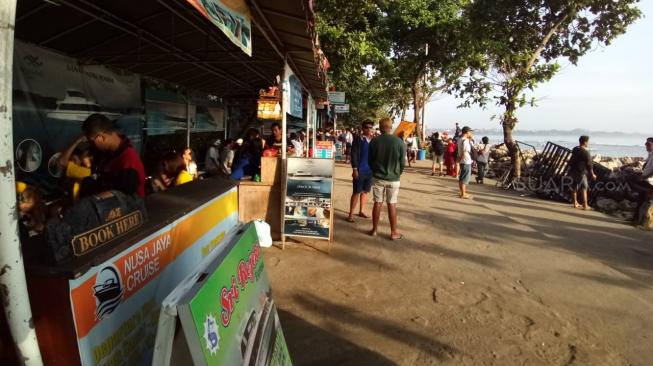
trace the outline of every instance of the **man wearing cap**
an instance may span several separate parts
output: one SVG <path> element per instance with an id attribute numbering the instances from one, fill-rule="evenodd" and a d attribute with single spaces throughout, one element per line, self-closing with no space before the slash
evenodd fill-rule
<path id="1" fill-rule="evenodd" d="M 471 140 L 473 131 L 469 126 L 464 126 L 461 131 L 461 136 L 458 141 L 457 151 L 458 151 L 457 161 L 459 164 L 459 188 L 460 192 L 459 194 L 460 198 L 467 199 L 473 198 L 467 193 L 467 185 L 470 183 L 472 168 L 473 159 L 472 161 L 471 151 L 473 148 Z"/>

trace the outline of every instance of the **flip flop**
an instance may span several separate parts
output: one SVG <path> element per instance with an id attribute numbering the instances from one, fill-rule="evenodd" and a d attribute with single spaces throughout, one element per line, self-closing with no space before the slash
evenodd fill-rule
<path id="1" fill-rule="evenodd" d="M 398 241 L 404 239 L 404 238 L 403 234 L 400 234 L 399 237 L 394 237 L 393 239 L 392 235 L 390 239 L 393 241 Z"/>
<path id="2" fill-rule="evenodd" d="M 377 236 L 377 232 L 373 231 L 370 231 L 366 233 L 370 236 L 375 237 Z"/>
<path id="3" fill-rule="evenodd" d="M 461 199 L 471 199 L 474 197 L 468 194 L 467 194 L 463 196 L 460 196 Z"/>
<path id="4" fill-rule="evenodd" d="M 346 220 L 346 221 L 351 223 L 355 223 L 355 221 L 353 217 L 348 217 Z"/>
<path id="5" fill-rule="evenodd" d="M 362 218 L 369 219 L 370 217 L 369 215 L 362 213 L 364 214 L 358 214 L 358 216 Z"/>

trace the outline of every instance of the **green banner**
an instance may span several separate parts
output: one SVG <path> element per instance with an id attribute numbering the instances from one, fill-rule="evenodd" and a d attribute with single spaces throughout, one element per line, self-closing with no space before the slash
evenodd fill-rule
<path id="1" fill-rule="evenodd" d="M 190 343 L 200 347 L 206 365 L 292 365 L 281 327 L 275 304 L 271 296 L 271 292 L 254 224 L 250 224 L 213 273 L 206 278 L 202 286 L 182 310 L 189 311 L 198 338 Z"/>

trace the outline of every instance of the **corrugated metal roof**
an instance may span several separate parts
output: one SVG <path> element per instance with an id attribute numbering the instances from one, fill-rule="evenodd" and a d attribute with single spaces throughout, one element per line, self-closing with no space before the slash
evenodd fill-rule
<path id="1" fill-rule="evenodd" d="M 101 64 L 113 66 L 226 98 L 252 95 L 272 84 L 283 69 L 283 59 L 279 53 L 288 55 L 288 61 L 306 88 L 316 97 L 326 98 L 326 77 L 321 52 L 315 47 L 317 40 L 314 29 L 314 15 L 308 0 L 285 0 L 256 2 L 257 12 L 249 1 L 252 14 L 252 57 L 248 56 L 235 45 L 219 30 L 184 0 L 144 0 L 140 1 L 114 0 L 21 0 L 18 4 L 16 19 L 16 38 L 76 57 L 86 64 Z"/>

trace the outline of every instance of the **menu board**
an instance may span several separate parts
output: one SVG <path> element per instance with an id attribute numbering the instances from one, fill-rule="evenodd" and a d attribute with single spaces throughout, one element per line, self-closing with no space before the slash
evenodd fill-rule
<path id="1" fill-rule="evenodd" d="M 284 236 L 298 236 L 325 239 L 330 239 L 332 224 L 332 197 L 333 183 L 334 161 L 330 159 L 308 158 L 288 158 L 287 163 L 287 174 L 284 207 Z"/>
<path id="2" fill-rule="evenodd" d="M 333 141 L 317 141 L 316 143 L 314 157 L 322 159 L 334 159 L 334 151 L 335 149 Z"/>

